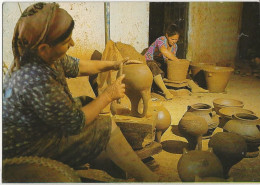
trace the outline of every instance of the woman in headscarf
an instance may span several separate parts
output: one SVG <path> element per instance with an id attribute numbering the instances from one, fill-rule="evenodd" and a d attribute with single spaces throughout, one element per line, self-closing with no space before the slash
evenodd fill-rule
<path id="1" fill-rule="evenodd" d="M 117 70 L 122 62 L 131 63 L 131 61 L 85 61 L 66 55 L 68 49 L 74 46 L 74 42 L 72 38 L 72 31 L 74 26 L 74 22 L 71 16 L 63 9 L 59 8 L 58 4 L 54 3 L 37 3 L 28 7 L 22 14 L 15 27 L 12 44 L 14 57 L 14 61 L 10 70 L 11 75 L 7 77 L 3 85 L 3 159 L 24 156 L 35 156 L 46 157 L 60 161 L 73 167 L 77 167 L 86 164 L 98 156 L 103 151 L 121 168 L 140 181 L 158 181 L 158 176 L 149 170 L 142 162 L 132 149 L 113 120 L 109 117 L 103 118 L 98 116 L 102 109 L 111 102 L 124 96 L 125 86 L 122 82 L 123 76 L 119 78 L 94 100 L 90 100 L 82 97 L 77 99 L 73 99 L 66 82 L 66 77 L 71 78 L 81 75 L 88 75 L 97 73 L 112 69 Z"/>

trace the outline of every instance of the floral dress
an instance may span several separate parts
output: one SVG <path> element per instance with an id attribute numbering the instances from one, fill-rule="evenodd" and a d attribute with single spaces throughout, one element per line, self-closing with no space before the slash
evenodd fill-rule
<path id="1" fill-rule="evenodd" d="M 98 121 L 97 120 L 86 126 L 84 121 L 87 119 L 81 110 L 83 97 L 79 98 L 73 98 L 70 92 L 65 78 L 77 77 L 79 72 L 79 59 L 66 55 L 64 58 L 54 63 L 56 70 L 50 67 L 38 57 L 36 57 L 16 71 L 11 76 L 6 78 L 3 87 L 3 113 L 2 117 L 3 121 L 2 125 L 3 133 L 3 158 L 9 158 L 21 156 L 29 156 L 31 155 L 43 157 L 48 157 L 65 163 L 72 166 L 78 166 L 84 164 L 98 155 L 105 148 L 110 136 L 111 124 Z"/>

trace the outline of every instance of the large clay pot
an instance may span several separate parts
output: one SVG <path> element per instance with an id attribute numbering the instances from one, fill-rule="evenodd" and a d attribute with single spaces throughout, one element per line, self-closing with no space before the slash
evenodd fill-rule
<path id="1" fill-rule="evenodd" d="M 219 120 L 218 117 L 214 111 L 213 111 L 211 106 L 207 104 L 201 103 L 196 103 L 198 104 L 194 104 L 187 107 L 188 110 L 186 111 L 194 113 L 196 115 L 201 117 L 205 119 L 208 125 L 208 132 L 202 136 L 205 138 L 210 138 L 210 137 L 218 125 L 219 124 Z"/>
<path id="2" fill-rule="evenodd" d="M 214 110 L 215 110 L 217 114 L 219 114 L 219 110 L 222 108 L 227 107 L 238 107 L 243 108 L 244 105 L 242 101 L 228 98 L 216 98 L 218 99 L 214 99 L 213 102 Z"/>
<path id="3" fill-rule="evenodd" d="M 156 130 L 155 141 L 159 142 L 160 144 L 161 140 L 161 137 L 164 132 L 168 129 L 171 123 L 171 116 L 168 110 L 163 106 L 160 106 L 156 107 L 156 109 L 158 113 L 155 119 L 155 126 Z"/>
<path id="4" fill-rule="evenodd" d="M 182 81 L 186 79 L 188 71 L 190 61 L 183 59 L 179 59 L 179 61 L 178 62 L 169 60 L 167 62 L 167 78 L 172 81 Z"/>
<path id="5" fill-rule="evenodd" d="M 125 65 L 124 64 L 122 73 L 125 74 L 125 78 L 123 79 L 123 83 L 125 83 L 126 87 L 126 91 L 125 93 L 130 100 L 131 102 L 131 112 L 132 116 L 138 117 L 142 117 L 146 116 L 148 108 L 148 102 L 151 96 L 151 88 L 153 80 L 153 76 L 152 73 L 147 65 L 141 64 L 128 64 L 130 65 Z M 143 111 L 141 115 L 138 111 L 138 107 L 140 99 L 144 100 L 143 101 Z"/>
<path id="6" fill-rule="evenodd" d="M 226 108 L 221 108 L 219 111 L 220 118 L 219 119 L 219 123 L 218 127 L 223 128 L 226 123 L 230 120 L 232 119 L 232 115 L 239 113 L 243 113 L 254 114 L 254 112 L 250 110 L 245 109 L 238 107 L 224 107 Z"/>
<path id="7" fill-rule="evenodd" d="M 258 146 L 260 145 L 260 121 L 258 117 L 252 114 L 240 113 L 239 113 L 232 116 L 232 120 L 228 121 L 223 128 L 224 131 L 226 131 L 239 134 L 240 135 L 246 140 L 247 146 L 247 153 L 246 157 L 254 157 L 258 156 L 259 152 Z"/>
<path id="8" fill-rule="evenodd" d="M 209 91 L 210 92 L 215 92 L 219 93 L 220 92 L 224 92 L 227 85 L 232 72 L 234 71 L 234 69 L 230 67 L 209 66 L 208 66 L 203 69 L 207 84 L 207 88 Z"/>
<path id="9" fill-rule="evenodd" d="M 196 149 L 201 150 L 202 148 L 202 135 L 207 133 L 208 129 L 208 125 L 205 119 L 190 112 L 186 112 L 183 116 L 178 125 L 179 132 L 180 132 L 182 136 L 184 136 L 187 140 L 189 144 L 189 149 L 193 150 Z"/>
<path id="10" fill-rule="evenodd" d="M 184 150 L 184 154 L 183 154 L 178 162 L 177 168 L 180 179 L 185 182 L 194 182 L 195 180 L 195 176 L 198 176 L 202 178 L 207 177 L 216 177 L 223 178 L 223 169 L 222 165 L 220 161 L 217 157 L 212 151 L 212 150 L 208 151 L 204 151 L 194 150 L 188 152 Z"/>
<path id="11" fill-rule="evenodd" d="M 241 136 L 235 133 L 224 132 L 221 132 L 214 134 L 207 145 L 213 149 L 213 151 L 220 160 L 222 164 L 224 172 L 224 176 L 228 178 L 228 173 L 231 167 L 243 159 L 246 155 L 247 149 L 247 145 L 245 139 Z"/>
<path id="12" fill-rule="evenodd" d="M 191 62 L 190 65 L 190 69 L 192 77 L 192 78 L 199 86 L 203 88 L 207 88 L 206 81 L 203 69 L 209 65 L 216 65 L 212 63 L 206 63 L 200 62 L 194 63 L 196 62 Z"/>

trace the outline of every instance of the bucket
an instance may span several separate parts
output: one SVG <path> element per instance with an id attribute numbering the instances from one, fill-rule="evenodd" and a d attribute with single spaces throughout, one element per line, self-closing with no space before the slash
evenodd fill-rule
<path id="1" fill-rule="evenodd" d="M 167 65 L 167 78 L 172 81 L 182 81 L 186 79 L 190 62 L 191 61 L 189 61 L 185 59 L 179 59 L 179 61 L 178 62 L 170 60 L 168 60 Z"/>
<path id="2" fill-rule="evenodd" d="M 235 70 L 234 69 L 230 67 L 209 66 L 208 66 L 203 69 L 206 81 L 207 87 L 207 88 L 209 91 L 210 92 L 214 92 L 218 93 L 220 92 L 224 92 L 230 78 L 231 73 Z"/>

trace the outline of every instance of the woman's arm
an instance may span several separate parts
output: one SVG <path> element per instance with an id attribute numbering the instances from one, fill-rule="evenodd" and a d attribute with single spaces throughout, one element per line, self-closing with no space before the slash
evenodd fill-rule
<path id="1" fill-rule="evenodd" d="M 80 60 L 79 63 L 79 76 L 86 76 L 95 74 L 106 71 L 111 70 L 117 70 L 119 67 L 119 63 L 120 65 L 121 61 L 111 61 L 93 60 Z"/>
<path id="2" fill-rule="evenodd" d="M 143 62 L 136 60 L 128 60 L 128 58 L 126 58 L 120 61 L 111 61 L 93 60 L 80 60 L 79 63 L 79 76 L 87 76 L 110 70 L 118 70 L 121 63 L 125 64 L 123 65 L 132 64 L 139 64 L 143 63 Z"/>
<path id="3" fill-rule="evenodd" d="M 168 50 L 167 49 L 164 45 L 163 45 L 160 50 L 163 55 L 169 59 L 173 61 L 179 61 L 179 60 L 173 53 Z"/>
<path id="4" fill-rule="evenodd" d="M 90 102 L 90 103 L 83 107 L 82 106 L 82 110 L 84 113 L 86 118 L 86 122 L 84 123 L 88 124 L 94 120 L 102 110 L 103 109 L 111 102 L 120 98 L 123 98 L 125 94 L 125 84 L 122 84 L 122 81 L 125 76 L 126 75 L 123 75 L 117 79 L 112 85 L 108 86 L 106 90 L 94 100 Z"/>

